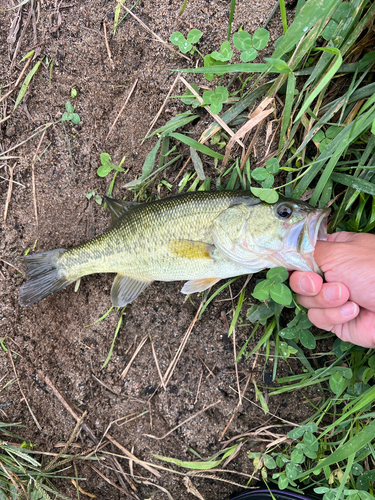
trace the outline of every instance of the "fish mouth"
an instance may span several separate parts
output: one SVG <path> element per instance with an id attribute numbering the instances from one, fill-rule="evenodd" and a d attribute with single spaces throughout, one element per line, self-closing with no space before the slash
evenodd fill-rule
<path id="1" fill-rule="evenodd" d="M 327 233 L 328 217 L 331 211 L 329 207 L 325 209 L 321 210 L 321 212 L 317 214 L 312 214 L 307 222 L 308 228 L 308 233 L 311 245 L 315 248 L 316 242 L 319 241 L 327 241 Z"/>
<path id="2" fill-rule="evenodd" d="M 312 209 L 304 219 L 288 228 L 286 240 L 289 251 L 294 254 L 292 267 L 289 266 L 290 269 L 305 271 L 312 271 L 321 274 L 322 273 L 314 258 L 314 253 L 317 241 L 327 241 L 327 220 L 331 210 L 329 209 Z"/>

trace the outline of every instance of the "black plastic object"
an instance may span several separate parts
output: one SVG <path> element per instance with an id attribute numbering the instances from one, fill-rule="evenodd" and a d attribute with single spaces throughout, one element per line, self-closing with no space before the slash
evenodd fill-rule
<path id="1" fill-rule="evenodd" d="M 273 495 L 276 500 L 320 500 L 322 497 L 312 492 L 305 494 L 300 494 L 293 492 L 271 489 Z M 268 489 L 258 489 L 256 490 L 248 491 L 240 494 L 232 498 L 232 500 L 272 500 L 272 497 Z"/>

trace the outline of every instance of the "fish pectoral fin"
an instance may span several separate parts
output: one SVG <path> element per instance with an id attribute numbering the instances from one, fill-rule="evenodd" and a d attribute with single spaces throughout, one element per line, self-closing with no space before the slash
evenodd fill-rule
<path id="1" fill-rule="evenodd" d="M 129 277 L 121 274 L 117 274 L 113 283 L 111 290 L 111 297 L 112 303 L 114 307 L 122 307 L 130 303 L 138 297 L 153 281 L 148 281 Z"/>
<path id="2" fill-rule="evenodd" d="M 169 243 L 169 250 L 174 254 L 178 256 L 183 258 L 194 259 L 213 259 L 212 254 L 216 248 L 215 246 L 203 242 L 187 240 L 174 240 Z"/>
<path id="3" fill-rule="evenodd" d="M 111 217 L 111 224 L 114 225 L 122 215 L 130 210 L 130 209 L 140 205 L 140 203 L 123 200 L 117 200 L 108 196 L 104 196 L 105 201 L 108 205 L 110 211 Z"/>
<path id="4" fill-rule="evenodd" d="M 211 287 L 218 282 L 222 278 L 207 278 L 205 279 L 199 279 L 193 280 L 186 282 L 181 291 L 181 293 L 186 294 L 201 292 Z"/>

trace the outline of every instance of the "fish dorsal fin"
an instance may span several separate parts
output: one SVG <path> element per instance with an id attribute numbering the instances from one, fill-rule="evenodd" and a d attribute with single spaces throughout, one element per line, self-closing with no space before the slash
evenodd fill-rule
<path id="1" fill-rule="evenodd" d="M 114 225 L 122 215 L 130 210 L 130 209 L 140 205 L 140 203 L 130 201 L 122 200 L 117 200 L 108 196 L 104 196 L 105 201 L 108 205 L 110 211 L 111 217 L 111 224 Z"/>
<path id="2" fill-rule="evenodd" d="M 193 280 L 186 282 L 181 291 L 184 294 L 189 294 L 194 293 L 201 292 L 211 287 L 221 279 L 222 278 L 208 278 L 204 279 L 199 279 Z"/>
<path id="3" fill-rule="evenodd" d="M 112 303 L 114 307 L 122 307 L 130 303 L 137 298 L 139 294 L 143 292 L 152 282 L 129 277 L 121 274 L 117 274 L 113 283 L 111 290 L 111 297 Z"/>
<path id="4" fill-rule="evenodd" d="M 174 254 L 182 258 L 195 259 L 213 259 L 212 254 L 216 248 L 215 246 L 203 242 L 187 240 L 174 240 L 169 243 L 169 250 Z"/>

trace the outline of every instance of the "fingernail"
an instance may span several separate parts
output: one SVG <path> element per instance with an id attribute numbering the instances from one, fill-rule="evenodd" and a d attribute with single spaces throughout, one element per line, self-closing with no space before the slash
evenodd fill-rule
<path id="1" fill-rule="evenodd" d="M 341 299 L 342 293 L 341 285 L 339 284 L 335 284 L 323 288 L 323 294 L 326 300 L 331 301 L 335 301 Z"/>
<path id="2" fill-rule="evenodd" d="M 315 293 L 315 286 L 313 281 L 307 274 L 300 279 L 299 283 L 301 290 L 305 292 L 306 293 L 312 294 Z"/>
<path id="3" fill-rule="evenodd" d="M 347 316 L 348 317 L 352 316 L 356 314 L 358 308 L 357 304 L 356 304 L 352 302 L 347 302 L 347 303 L 340 307 L 340 311 L 343 316 Z"/>

